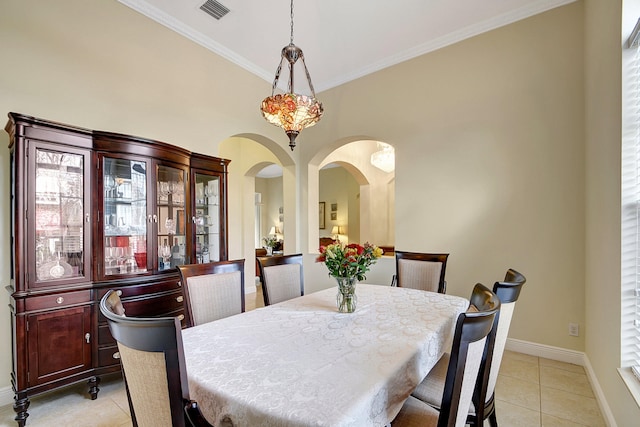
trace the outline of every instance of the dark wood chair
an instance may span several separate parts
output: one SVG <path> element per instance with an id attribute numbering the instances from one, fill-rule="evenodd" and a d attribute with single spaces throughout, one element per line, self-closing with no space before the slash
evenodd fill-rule
<path id="1" fill-rule="evenodd" d="M 465 425 L 466 417 L 466 411 L 459 411 L 458 408 L 468 408 L 472 403 L 472 399 L 484 351 L 486 339 L 492 328 L 495 316 L 500 308 L 500 301 L 492 291 L 480 284 L 476 284 L 472 296 L 473 309 L 459 315 L 456 325 L 452 348 L 448 361 L 444 385 L 440 399 L 442 403 L 440 411 L 413 396 L 409 396 L 398 415 L 391 423 L 391 427 L 407 427 L 414 426 L 437 427 L 445 427 Z M 461 415 L 465 420 L 458 420 Z"/>
<path id="2" fill-rule="evenodd" d="M 487 343 L 481 367 L 481 372 L 474 397 L 474 406 L 470 411 L 468 422 L 473 426 L 482 427 L 484 420 L 488 418 L 492 427 L 498 426 L 495 408 L 495 388 L 514 310 L 522 288 L 526 281 L 525 276 L 513 269 L 509 269 L 506 273 L 503 281 L 494 283 L 493 291 L 501 301 L 501 308 L 494 321 L 494 326 L 487 339 Z"/>
<path id="3" fill-rule="evenodd" d="M 265 306 L 273 304 L 304 295 L 303 260 L 303 254 L 294 254 L 292 255 L 259 257 L 257 258 L 260 268 L 260 278 Z"/>
<path id="4" fill-rule="evenodd" d="M 177 266 L 181 279 L 183 291 L 183 301 L 185 309 L 185 319 L 187 327 L 209 322 L 240 313 L 245 312 L 244 285 L 244 259 L 239 260 L 226 261 L 198 264 L 193 264 Z"/>
<path id="5" fill-rule="evenodd" d="M 396 273 L 393 277 L 392 282 L 392 286 L 404 287 L 442 293 L 446 293 L 446 286 L 445 275 L 447 262 L 449 254 L 424 253 L 400 251 L 395 251 L 396 267 Z"/>
<path id="6" fill-rule="evenodd" d="M 181 325 L 178 318 L 140 318 L 126 317 L 118 294 L 110 289 L 100 301 L 100 311 L 107 319 L 111 334 L 117 341 L 133 425 L 149 426 L 200 427 L 212 427 L 201 414 L 196 402 L 190 399 L 182 344 Z"/>
<path id="7" fill-rule="evenodd" d="M 495 387 L 510 325 L 515 306 L 522 288 L 526 281 L 525 277 L 514 269 L 508 269 L 504 281 L 496 282 L 493 287 L 493 291 L 501 301 L 501 307 L 494 320 L 494 325 L 488 336 L 482 360 L 480 371 L 473 398 L 473 404 L 469 410 L 467 422 L 473 426 L 481 427 L 485 419 L 489 418 L 489 422 L 492 427 L 498 426 L 495 408 Z M 439 392 L 442 388 L 449 356 L 445 354 L 414 392 L 413 396 L 435 408 L 439 408 L 441 404 Z"/>
<path id="8" fill-rule="evenodd" d="M 260 275 L 259 264 L 257 260 L 258 257 L 265 256 L 267 255 L 267 250 L 264 248 L 256 248 L 255 252 L 256 260 L 255 270 L 256 272 L 255 274 L 258 278 Z"/>

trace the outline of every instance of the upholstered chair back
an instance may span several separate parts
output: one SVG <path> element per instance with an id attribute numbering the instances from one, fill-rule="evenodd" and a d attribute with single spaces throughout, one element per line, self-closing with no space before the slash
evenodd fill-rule
<path id="1" fill-rule="evenodd" d="M 194 326 L 244 312 L 245 308 L 244 293 L 244 259 L 231 261 L 224 261 L 201 264 L 182 265 L 177 267 L 180 273 L 183 290 L 187 325 Z"/>
<path id="2" fill-rule="evenodd" d="M 261 275 L 261 280 L 264 302 L 265 306 L 278 303 L 287 300 L 304 295 L 303 270 L 303 259 L 302 254 L 294 254 L 296 255 L 258 257 Z"/>
<path id="3" fill-rule="evenodd" d="M 396 286 L 435 292 L 446 293 L 445 273 L 448 254 L 436 254 L 396 251 L 396 276 L 394 282 Z"/>

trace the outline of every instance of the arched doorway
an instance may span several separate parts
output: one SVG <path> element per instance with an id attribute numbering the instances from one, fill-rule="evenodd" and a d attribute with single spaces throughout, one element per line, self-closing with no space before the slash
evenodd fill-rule
<path id="1" fill-rule="evenodd" d="M 297 236 L 296 231 L 297 213 L 295 169 L 295 165 L 292 158 L 283 148 L 273 141 L 258 135 L 245 134 L 233 137 L 221 142 L 219 151 L 221 157 L 231 160 L 229 167 L 228 193 L 229 217 L 229 259 L 245 258 L 245 291 L 249 292 L 256 289 L 249 286 L 255 276 L 255 257 L 256 241 L 255 226 L 256 222 L 255 211 L 256 176 L 266 166 L 278 163 L 282 168 L 282 183 L 283 233 L 287 239 L 287 252 L 292 253 L 296 250 Z"/>

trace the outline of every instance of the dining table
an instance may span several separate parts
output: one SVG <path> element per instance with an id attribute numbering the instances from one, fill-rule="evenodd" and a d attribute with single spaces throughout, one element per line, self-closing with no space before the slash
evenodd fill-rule
<path id="1" fill-rule="evenodd" d="M 469 301 L 461 297 L 406 288 L 359 283 L 356 290 L 357 307 L 354 313 L 339 313 L 336 307 L 336 288 L 329 288 L 262 308 L 185 329 L 182 334 L 190 397 L 197 402 L 205 418 L 215 426 L 305 427 L 310 426 L 386 426 L 396 416 L 405 400 L 450 346 L 458 315 L 468 309 Z"/>

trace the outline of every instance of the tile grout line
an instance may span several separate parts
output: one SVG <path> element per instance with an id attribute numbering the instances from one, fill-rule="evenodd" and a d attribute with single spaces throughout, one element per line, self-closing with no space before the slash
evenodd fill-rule
<path id="1" fill-rule="evenodd" d="M 538 367 L 538 381 L 539 403 L 539 414 L 540 418 L 539 419 L 540 427 L 543 427 L 543 422 L 542 401 L 542 394 L 541 373 L 541 364 L 540 357 L 537 357 Z"/>

